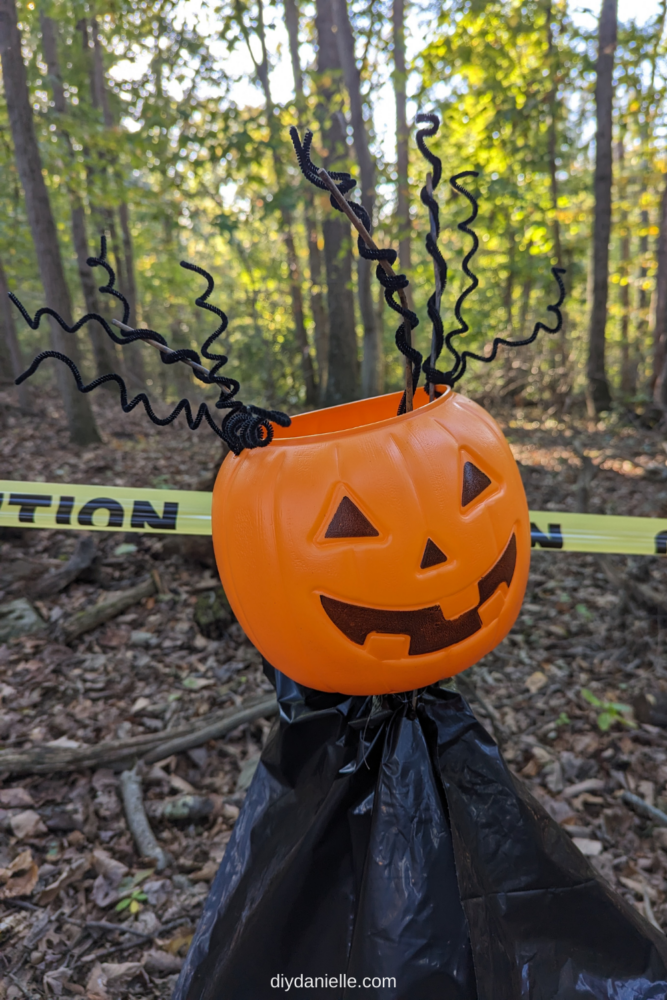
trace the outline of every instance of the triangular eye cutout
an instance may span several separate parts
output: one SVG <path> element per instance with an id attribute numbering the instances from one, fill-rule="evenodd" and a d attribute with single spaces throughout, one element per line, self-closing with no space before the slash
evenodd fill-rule
<path id="1" fill-rule="evenodd" d="M 467 461 L 464 466 L 463 475 L 462 506 L 465 507 L 484 491 L 491 483 L 491 479 L 471 462 Z"/>
<path id="2" fill-rule="evenodd" d="M 326 531 L 325 538 L 378 537 L 379 533 L 356 505 L 347 497 L 343 497 Z"/>
<path id="3" fill-rule="evenodd" d="M 447 557 L 435 543 L 429 538 L 427 542 L 420 566 L 421 570 L 427 568 L 443 563 L 447 561 Z"/>

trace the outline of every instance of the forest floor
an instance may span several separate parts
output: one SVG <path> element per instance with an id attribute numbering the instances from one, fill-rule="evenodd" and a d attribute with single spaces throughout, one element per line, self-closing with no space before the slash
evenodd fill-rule
<path id="1" fill-rule="evenodd" d="M 50 774 L 0 774 L 0 998 L 83 995 L 101 1000 L 118 995 L 169 998 L 204 901 L 271 724 L 262 718 L 217 739 L 143 768 L 144 804 L 170 864 L 160 872 L 139 857 L 125 819 L 118 770 L 108 766 Z M 667 929 L 667 830 L 633 811 L 622 796 L 630 791 L 648 804 L 667 811 L 667 729 L 645 721 L 653 697 L 667 691 L 667 654 L 662 614 L 642 597 L 641 584 L 666 594 L 667 564 L 659 557 L 612 557 L 611 564 L 624 586 L 614 585 L 598 557 L 534 549 L 528 591 L 520 618 L 504 643 L 458 681 L 460 690 L 501 745 L 511 766 L 615 889 L 650 919 Z M 76 580 L 60 593 L 32 602 L 51 629 L 0 644 L 0 749 L 22 750 L 55 741 L 62 748 L 126 740 L 197 724 L 218 712 L 271 692 L 258 655 L 236 623 L 216 639 L 204 637 L 193 619 L 197 601 L 218 585 L 209 542 L 185 543 L 159 536 L 94 533 L 98 548 L 97 572 Z M 67 443 L 63 414 L 48 394 L 41 397 L 39 416 L 21 416 L 8 393 L 0 396 L 0 471 L 3 479 L 208 489 L 221 449 L 212 434 L 151 426 L 138 413 L 125 417 L 109 396 L 94 401 L 105 443 L 79 451 Z M 590 512 L 667 517 L 667 451 L 662 434 L 612 417 L 598 424 L 528 409 L 497 412 L 520 465 L 531 509 L 574 510 L 581 501 L 583 453 L 598 467 L 587 493 Z M 77 533 L 29 530 L 0 532 L 0 603 L 29 595 L 37 580 L 72 556 Z M 66 645 L 57 639 L 57 622 L 145 577 L 157 569 L 162 591 Z M 186 819 L 164 818 L 164 804 L 182 803 Z"/>

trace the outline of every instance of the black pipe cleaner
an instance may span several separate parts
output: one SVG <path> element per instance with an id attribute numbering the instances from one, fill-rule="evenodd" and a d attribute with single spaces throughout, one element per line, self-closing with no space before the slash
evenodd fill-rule
<path id="1" fill-rule="evenodd" d="M 517 347 L 526 346 L 534 342 L 540 330 L 550 333 L 558 333 L 562 327 L 562 314 L 560 309 L 565 297 L 565 289 L 561 276 L 567 272 L 564 268 L 552 267 L 551 272 L 559 287 L 559 297 L 557 302 L 547 306 L 547 311 L 554 313 L 556 317 L 556 326 L 550 327 L 538 320 L 531 335 L 521 340 L 510 340 L 500 337 L 494 337 L 489 355 L 482 355 L 466 350 L 459 353 L 453 343 L 453 338 L 471 329 L 461 313 L 464 301 L 479 285 L 478 277 L 468 266 L 479 247 L 479 240 L 471 225 L 478 216 L 478 202 L 474 195 L 459 182 L 466 177 L 478 177 L 477 171 L 463 171 L 449 178 L 453 190 L 465 197 L 471 205 L 471 214 L 456 226 L 460 231 L 471 237 L 472 245 L 462 261 L 462 270 L 471 281 L 461 292 L 454 306 L 455 317 L 459 325 L 448 333 L 443 341 L 441 317 L 435 306 L 435 292 L 429 300 L 428 308 L 433 327 L 434 352 L 437 360 L 444 345 L 454 358 L 454 366 L 446 372 L 439 370 L 429 359 L 423 366 L 427 383 L 452 386 L 464 376 L 468 358 L 486 363 L 495 360 L 499 346 Z M 441 284 L 443 289 L 448 271 L 437 246 L 437 236 L 439 232 L 439 208 L 425 186 L 421 193 L 422 200 L 429 209 L 436 237 L 429 233 L 426 239 L 426 245 L 439 270 Z M 421 130 L 417 134 L 417 143 L 421 152 L 433 166 L 433 189 L 441 177 L 441 161 L 425 145 L 424 138 L 436 134 L 440 122 L 436 115 L 418 115 L 417 122 L 430 122 L 431 128 Z"/>
<path id="2" fill-rule="evenodd" d="M 403 307 L 394 297 L 397 292 L 408 287 L 409 281 L 404 274 L 388 275 L 378 263 L 375 276 L 384 288 L 385 298 L 389 306 L 407 322 L 411 331 L 418 325 L 419 319 L 414 312 Z M 305 178 L 312 184 L 322 190 L 329 190 L 319 176 L 310 156 L 313 134 L 310 130 L 306 131 L 302 143 L 297 129 L 293 125 L 290 129 L 290 134 L 299 166 Z M 400 352 L 409 359 L 412 369 L 413 393 L 418 386 L 423 355 L 407 342 L 404 322 L 396 329 L 395 342 Z M 365 259 L 375 261 L 385 261 L 393 266 L 397 258 L 397 252 L 392 249 L 373 249 L 368 247 L 360 235 L 357 241 L 359 255 Z M 330 171 L 329 175 L 342 195 L 346 196 L 356 185 L 355 179 L 347 172 Z M 373 230 L 369 214 L 362 205 L 348 200 L 349 206 L 370 234 Z M 329 191 L 331 206 L 339 212 L 343 211 Z M 405 393 L 400 403 L 398 413 L 405 412 Z"/>
<path id="3" fill-rule="evenodd" d="M 428 189 L 427 185 L 423 185 L 420 194 L 421 202 L 428 208 L 431 225 L 425 239 L 425 246 L 433 261 L 439 277 L 440 296 L 437 287 L 428 300 L 427 311 L 432 324 L 432 343 L 431 352 L 422 365 L 426 380 L 426 387 L 437 384 L 441 379 L 436 363 L 441 353 L 444 341 L 442 320 L 440 313 L 440 298 L 447 284 L 447 265 L 438 246 L 438 238 L 440 230 L 438 203 Z M 441 180 L 442 168 L 441 160 L 426 146 L 425 139 L 436 135 L 441 122 L 435 113 L 424 113 L 417 116 L 416 120 L 417 124 L 426 123 L 428 127 L 420 129 L 416 134 L 416 143 L 421 153 L 433 168 L 431 187 L 434 192 Z"/>
<path id="4" fill-rule="evenodd" d="M 31 376 L 46 358 L 55 358 L 68 366 L 74 376 L 79 392 L 87 393 L 108 382 L 115 382 L 119 385 L 121 407 L 126 414 L 141 403 L 151 421 L 160 426 L 170 424 L 184 411 L 190 430 L 196 430 L 204 420 L 219 437 L 226 442 L 234 454 L 239 455 L 244 448 L 266 447 L 273 438 L 273 423 L 287 427 L 292 422 L 286 414 L 245 404 L 235 398 L 240 386 L 236 380 L 217 374 L 229 359 L 224 354 L 211 354 L 211 347 L 227 328 L 228 319 L 224 312 L 207 301 L 215 287 L 212 276 L 199 266 L 182 261 L 181 266 L 202 276 L 207 282 L 207 288 L 195 301 L 196 305 L 215 314 L 220 320 L 218 327 L 206 340 L 202 348 L 203 357 L 216 363 L 206 374 L 197 352 L 188 348 L 159 353 L 162 363 L 169 365 L 186 360 L 202 367 L 192 370 L 201 383 L 219 386 L 221 392 L 214 408 L 229 411 L 218 426 L 205 401 L 201 403 L 194 417 L 189 399 L 181 399 L 168 416 L 161 418 L 153 410 L 148 397 L 143 391 L 129 401 L 125 381 L 119 374 L 111 373 L 98 377 L 85 386 L 75 362 L 61 352 L 45 351 L 38 355 L 27 370 L 15 380 L 18 385 Z M 73 334 L 91 320 L 97 321 L 116 344 L 125 345 L 140 340 L 152 340 L 166 347 L 166 339 L 156 331 L 146 328 L 118 335 L 104 318 L 96 313 L 88 313 L 70 327 L 51 307 L 40 308 L 32 319 L 16 295 L 10 292 L 10 297 L 32 330 L 38 329 L 42 315 L 52 316 L 64 331 Z M 102 266 L 107 273 L 108 281 L 98 291 L 116 297 L 123 305 L 123 325 L 127 325 L 130 309 L 127 299 L 115 286 L 115 273 L 106 256 L 106 238 L 102 235 L 100 256 L 88 258 L 87 263 L 90 267 Z"/>

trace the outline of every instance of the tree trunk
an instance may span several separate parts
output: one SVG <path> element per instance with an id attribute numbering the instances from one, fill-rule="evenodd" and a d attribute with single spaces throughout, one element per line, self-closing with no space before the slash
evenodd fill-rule
<path id="1" fill-rule="evenodd" d="M 9 297 L 9 289 L 2 261 L 0 259 L 0 330 L 8 358 L 12 376 L 15 380 L 25 369 L 25 365 L 19 343 L 14 322 L 13 306 Z M 26 413 L 30 411 L 30 392 L 28 384 L 24 382 L 16 388 L 20 410 Z"/>
<path id="2" fill-rule="evenodd" d="M 660 219 L 660 226 L 657 247 L 657 272 L 656 276 L 653 359 L 654 391 L 654 401 L 660 408 L 667 408 L 667 373 L 666 369 L 667 355 L 667 180 L 666 180 L 661 200 Z"/>
<path id="3" fill-rule="evenodd" d="M 130 316 L 128 321 L 130 325 L 138 324 L 138 300 L 134 266 L 133 245 L 129 220 L 129 207 L 123 199 L 118 208 L 122 239 L 117 234 L 113 210 L 108 209 L 109 227 L 113 237 L 114 250 L 119 274 L 119 284 L 122 278 L 122 289 L 130 305 Z M 96 18 L 94 16 L 91 20 L 91 30 L 93 46 L 92 62 L 94 85 L 94 92 L 101 108 L 105 127 L 110 130 L 116 126 L 110 103 L 106 79 L 102 46 L 99 37 Z"/>
<path id="4" fill-rule="evenodd" d="M 62 125 L 61 117 L 67 113 L 67 107 L 58 53 L 57 23 L 40 10 L 43 54 L 47 67 L 59 129 L 71 164 L 74 162 L 74 153 L 70 136 Z M 96 282 L 91 269 L 87 264 L 89 250 L 86 232 L 84 207 L 78 193 L 72 185 L 68 185 L 71 208 L 71 228 L 86 311 L 100 313 Z M 113 345 L 103 328 L 98 323 L 90 323 L 86 329 L 90 337 L 98 377 L 115 370 L 116 360 Z M 107 390 L 117 392 L 116 386 L 107 383 Z"/>
<path id="5" fill-rule="evenodd" d="M 375 196 L 376 170 L 375 161 L 371 153 L 366 123 L 363 114 L 360 73 L 356 63 L 354 37 L 352 26 L 350 22 L 347 0 L 334 0 L 334 18 L 337 29 L 336 39 L 346 87 L 348 92 L 354 137 L 354 144 L 361 177 L 360 200 L 373 220 Z M 371 286 L 374 268 L 372 263 L 360 257 L 358 261 L 358 293 L 360 310 L 364 329 L 362 363 L 362 392 L 365 397 L 379 394 L 383 390 L 379 364 L 380 352 L 376 319 Z"/>
<path id="6" fill-rule="evenodd" d="M 332 209 L 323 225 L 329 323 L 329 344 L 328 377 L 325 399 L 326 405 L 335 405 L 353 400 L 358 397 L 359 369 L 352 278 L 352 248 L 349 222 Z M 318 105 L 324 149 L 324 165 L 327 170 L 335 170 L 345 162 L 347 150 L 344 122 L 336 107 L 341 71 L 331 0 L 316 0 L 317 68 L 321 81 Z"/>
<path id="7" fill-rule="evenodd" d="M 594 191 L 595 202 L 593 244 L 593 299 L 590 317 L 588 361 L 587 365 L 589 414 L 594 415 L 610 408 L 611 398 L 606 372 L 605 355 L 605 338 L 607 315 L 609 246 L 611 227 L 612 197 L 612 129 L 614 53 L 617 36 L 617 0 L 603 0 L 599 23 L 595 97 L 597 122 Z"/>
<path id="8" fill-rule="evenodd" d="M 280 211 L 289 272 L 289 280 L 295 336 L 300 355 L 302 372 L 306 393 L 306 403 L 313 408 L 317 402 L 317 389 L 314 370 L 306 331 L 299 263 L 293 233 L 293 220 L 291 210 L 283 205 Z M 257 33 L 261 48 L 261 62 L 256 61 L 250 44 L 242 13 L 239 13 L 239 25 L 244 35 L 249 53 L 254 65 L 256 77 L 264 93 L 266 108 L 266 115 L 269 132 L 273 136 L 275 128 L 273 111 L 274 106 L 270 88 L 268 55 L 266 45 L 263 11 L 263 0 L 258 1 Z M 284 170 L 282 162 L 277 152 L 277 143 L 271 140 L 270 145 L 276 178 L 279 187 L 284 179 Z"/>
<path id="9" fill-rule="evenodd" d="M 314 339 L 318 376 L 319 400 L 323 401 L 326 390 L 328 367 L 328 350 L 329 336 L 328 323 L 322 293 L 322 258 L 319 245 L 314 192 L 308 185 L 305 192 L 304 221 L 307 235 L 310 273 L 310 304 L 314 327 Z M 303 77 L 299 54 L 299 10 L 297 0 L 284 0 L 285 20 L 288 34 L 296 100 L 300 123 L 305 109 L 305 98 L 303 86 Z"/>
<path id="10" fill-rule="evenodd" d="M 630 234 L 629 221 L 626 201 L 627 197 L 627 180 L 624 167 L 625 160 L 624 153 L 624 136 L 622 135 L 617 145 L 618 155 L 619 180 L 618 185 L 621 208 L 619 221 L 621 230 L 620 251 L 620 272 L 621 340 L 621 368 L 620 389 L 622 394 L 626 399 L 635 393 L 635 380 L 631 356 L 629 334 L 630 300 L 629 290 Z"/>
<path id="11" fill-rule="evenodd" d="M 97 227 L 100 233 L 105 232 L 109 236 L 110 250 L 113 255 L 116 274 L 116 286 L 125 296 L 130 306 L 128 325 L 138 326 L 140 311 L 135 276 L 133 247 L 129 221 L 129 208 L 124 200 L 118 209 L 123 241 L 118 236 L 115 211 L 112 207 L 91 206 L 92 214 L 97 221 Z M 81 33 L 83 49 L 88 68 L 91 92 L 91 103 L 101 114 L 104 127 L 111 130 L 115 124 L 107 90 L 102 46 L 100 41 L 95 16 L 89 23 L 84 18 L 76 24 Z M 128 380 L 138 388 L 145 389 L 146 377 L 143 345 L 138 341 L 123 348 L 122 363 Z"/>
<path id="12" fill-rule="evenodd" d="M 409 205 L 410 201 L 408 173 L 408 163 L 409 133 L 407 124 L 406 103 L 406 84 L 407 78 L 405 48 L 405 33 L 404 24 L 405 0 L 393 0 L 392 9 L 394 57 L 394 72 L 393 77 L 396 108 L 397 185 L 397 207 L 396 216 L 399 233 L 399 258 L 401 271 L 408 272 L 411 267 L 411 230 Z"/>
<path id="13" fill-rule="evenodd" d="M 70 296 L 65 277 L 55 223 L 43 174 L 40 154 L 35 133 L 26 71 L 21 52 L 21 35 L 18 27 L 15 0 L 0 0 L 0 45 L 4 86 L 18 172 L 25 195 L 26 210 L 35 247 L 41 279 L 47 303 L 71 326 L 72 318 Z M 62 364 L 58 364 L 58 381 L 66 413 L 71 440 L 80 446 L 101 441 L 88 397 L 79 393 L 70 372 Z M 70 356 L 77 366 L 79 362 L 75 335 L 65 334 L 53 320 L 51 326 L 51 342 L 54 349 Z"/>
<path id="14" fill-rule="evenodd" d="M 558 216 L 558 200 L 559 194 L 557 172 L 558 139 L 557 128 L 558 97 L 556 81 L 557 77 L 557 52 L 553 38 L 553 13 L 551 0 L 548 0 L 547 17 L 548 68 L 553 84 L 548 94 L 549 116 L 548 149 L 552 217 L 552 236 L 556 265 L 560 268 L 564 268 L 560 226 Z M 560 355 L 560 365 L 565 368 L 567 360 L 567 311 L 564 305 L 561 309 L 562 323 L 559 337 Z"/>

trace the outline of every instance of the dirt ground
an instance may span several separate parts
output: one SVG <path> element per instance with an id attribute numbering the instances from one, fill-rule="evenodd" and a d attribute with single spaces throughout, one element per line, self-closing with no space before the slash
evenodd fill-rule
<path id="1" fill-rule="evenodd" d="M 261 719 L 221 738 L 143 769 L 145 807 L 170 864 L 160 872 L 139 857 L 124 817 L 117 771 L 110 767 L 47 775 L 0 775 L 0 997 L 89 996 L 169 997 L 212 878 L 223 853 L 271 723 Z M 667 929 L 667 830 L 628 806 L 624 791 L 667 812 L 667 730 L 647 710 L 667 689 L 664 612 L 645 600 L 646 585 L 664 596 L 667 573 L 660 557 L 612 558 L 624 586 L 615 586 L 598 557 L 534 550 L 527 596 L 519 619 L 505 642 L 456 683 L 502 747 L 507 761 L 617 891 L 654 922 Z M 160 536 L 97 533 L 97 570 L 53 597 L 32 602 L 48 626 L 44 632 L 0 644 L 0 750 L 28 748 L 55 741 L 62 747 L 95 744 L 174 729 L 271 690 L 261 671 L 260 657 L 236 623 L 215 639 L 203 635 L 193 619 L 197 602 L 218 585 L 210 545 L 182 543 Z M 80 451 L 68 445 L 62 411 L 46 393 L 37 416 L 22 417 L 7 394 L 0 396 L 1 478 L 187 489 L 208 488 L 221 452 L 218 440 L 204 430 L 192 435 L 184 427 L 156 429 L 137 413 L 127 417 L 104 395 L 94 401 L 105 443 Z M 582 455 L 598 467 L 587 497 L 590 512 L 667 517 L 667 447 L 660 432 L 614 416 L 596 425 L 579 418 L 517 409 L 496 413 L 519 461 L 531 509 L 574 510 L 582 501 Z M 77 533 L 28 530 L 0 533 L 0 604 L 29 594 L 34 582 L 73 554 Z M 67 645 L 57 640 L 59 621 L 146 576 L 157 569 L 163 590 Z M 185 818 L 164 817 L 164 805 L 186 801 L 197 804 Z"/>

